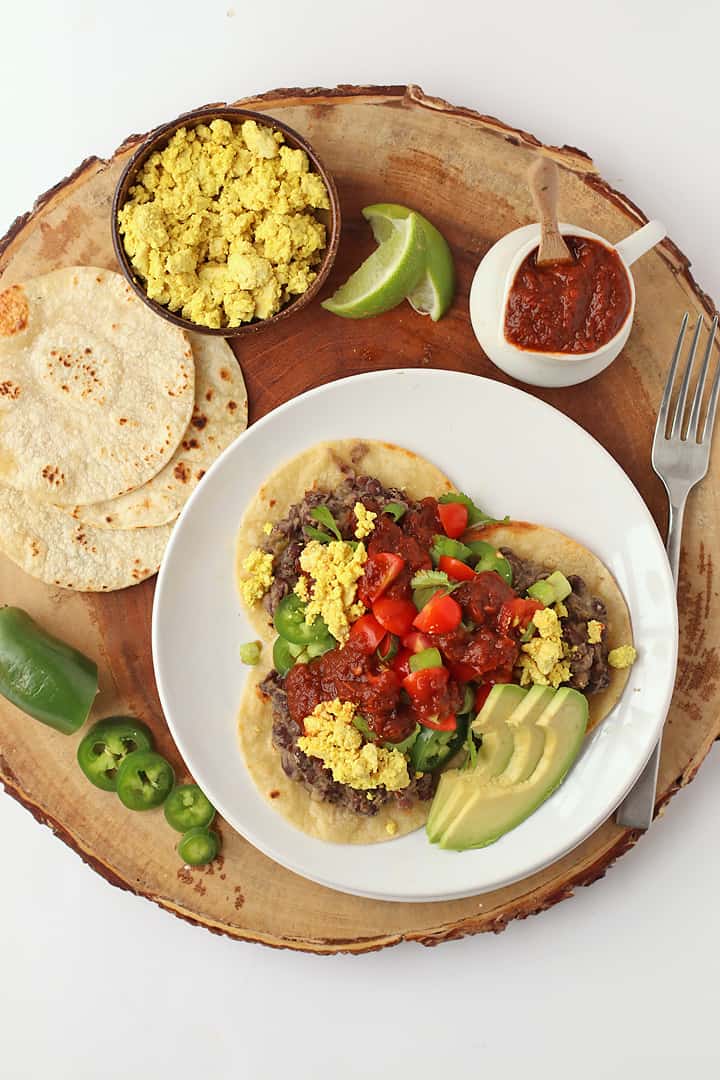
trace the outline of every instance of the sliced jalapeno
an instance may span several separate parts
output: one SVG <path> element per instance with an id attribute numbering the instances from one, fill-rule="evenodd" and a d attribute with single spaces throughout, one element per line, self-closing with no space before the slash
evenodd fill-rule
<path id="1" fill-rule="evenodd" d="M 79 744 L 77 752 L 77 760 L 86 778 L 97 787 L 106 791 L 116 791 L 118 770 L 128 756 L 136 751 L 152 750 L 153 746 L 152 734 L 145 724 L 132 717 L 117 716 L 104 719 L 98 722 L 92 727 Z"/>
<path id="2" fill-rule="evenodd" d="M 138 811 L 149 810 L 162 805 L 174 785 L 175 776 L 172 766 L 159 753 L 149 750 L 138 750 L 127 756 L 118 770 L 116 791 L 120 799 L 127 808 Z"/>
<path id="3" fill-rule="evenodd" d="M 475 566 L 476 572 L 491 571 L 496 572 L 511 586 L 513 577 L 511 565 L 505 557 L 491 544 L 486 541 L 469 541 L 468 546 L 473 554 L 480 557 Z"/>
<path id="4" fill-rule="evenodd" d="M 305 645 L 322 641 L 331 637 L 325 621 L 318 617 L 313 623 L 307 622 L 305 616 L 306 606 L 295 593 L 291 593 L 281 601 L 275 612 L 274 619 L 275 628 L 278 634 L 292 644 Z"/>
<path id="5" fill-rule="evenodd" d="M 457 728 L 451 731 L 440 731 L 422 727 L 410 751 L 410 758 L 416 772 L 426 772 L 433 771 L 448 760 L 459 748 L 465 740 L 467 727 L 467 718 L 458 717 Z"/>
<path id="6" fill-rule="evenodd" d="M 203 865 L 212 861 L 218 853 L 220 845 L 218 834 L 205 827 L 197 827 L 187 830 L 179 842 L 177 848 L 178 853 L 185 864 L 193 866 Z"/>
<path id="7" fill-rule="evenodd" d="M 192 828 L 203 827 L 208 827 L 214 819 L 216 811 L 202 790 L 195 784 L 184 784 L 174 788 L 168 796 L 164 805 L 164 815 L 169 825 L 177 831 L 183 833 Z"/>

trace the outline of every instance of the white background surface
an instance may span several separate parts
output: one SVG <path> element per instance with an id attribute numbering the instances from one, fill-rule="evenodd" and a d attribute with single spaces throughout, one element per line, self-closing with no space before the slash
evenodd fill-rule
<path id="1" fill-rule="evenodd" d="M 715 750 L 690 788 L 679 794 L 648 836 L 600 882 L 554 909 L 504 932 L 427 950 L 409 945 L 362 958 L 314 958 L 233 943 L 177 921 L 151 905 L 111 888 L 9 798 L 0 795 L 0 1076 L 9 1080 L 104 1080 L 130 1076 L 274 1078 L 453 1077 L 638 1077 L 716 1077 L 720 1066 L 717 1021 L 720 754 Z M 418 82 L 427 92 L 491 113 L 548 141 L 579 146 L 593 155 L 604 176 L 668 226 L 670 235 L 692 259 L 698 280 L 712 296 L 720 296 L 717 110 L 717 46 L 720 10 L 714 0 L 606 0 L 604 4 L 514 2 L 510 4 L 315 0 L 311 3 L 225 1 L 97 3 L 7 0 L 2 5 L 0 96 L 4 103 L 0 230 L 89 153 L 109 154 L 128 133 L 144 130 L 192 106 L 280 86 Z"/>

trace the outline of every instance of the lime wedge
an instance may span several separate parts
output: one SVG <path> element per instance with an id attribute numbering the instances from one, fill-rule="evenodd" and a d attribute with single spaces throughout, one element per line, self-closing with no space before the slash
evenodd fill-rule
<path id="1" fill-rule="evenodd" d="M 397 306 L 416 289 L 422 279 L 426 269 L 425 248 L 425 230 L 419 215 L 409 212 L 402 220 L 398 219 L 379 242 L 378 247 L 331 297 L 322 303 L 322 307 L 335 314 L 348 318 L 359 319 L 383 313 Z"/>
<path id="2" fill-rule="evenodd" d="M 455 285 L 454 264 L 449 246 L 440 231 L 424 216 L 399 204 L 375 204 L 364 209 L 363 214 L 371 225 L 375 238 L 380 243 L 386 241 L 397 227 L 411 215 L 418 216 L 424 233 L 426 268 L 425 273 L 416 287 L 407 294 L 408 301 L 418 313 L 429 315 L 434 322 L 446 313 L 453 300 Z"/>

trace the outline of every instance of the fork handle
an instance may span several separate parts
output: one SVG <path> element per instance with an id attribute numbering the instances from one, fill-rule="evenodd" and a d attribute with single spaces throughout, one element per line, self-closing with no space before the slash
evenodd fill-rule
<path id="1" fill-rule="evenodd" d="M 666 548 L 673 578 L 677 590 L 679 578 L 679 565 L 684 514 L 688 493 L 684 493 L 681 499 L 677 501 L 670 499 L 668 534 Z"/>
<path id="2" fill-rule="evenodd" d="M 662 734 L 640 776 L 619 807 L 616 816 L 617 825 L 644 830 L 648 829 L 653 819 L 656 795 L 657 778 L 661 753 Z M 674 582 L 677 588 L 679 572 L 680 551 L 684 512 L 687 499 L 687 492 L 678 500 L 670 499 L 670 508 L 668 532 L 666 547 Z"/>

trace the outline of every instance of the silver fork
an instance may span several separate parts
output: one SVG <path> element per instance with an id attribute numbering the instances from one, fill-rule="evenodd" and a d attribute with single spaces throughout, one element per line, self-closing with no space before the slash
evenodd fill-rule
<path id="1" fill-rule="evenodd" d="M 692 371 L 703 323 L 701 315 L 697 320 L 688 358 L 683 375 L 669 433 L 667 429 L 674 383 L 688 322 L 687 312 L 683 318 L 657 419 L 652 450 L 652 466 L 667 490 L 670 507 L 668 534 L 666 547 L 674 580 L 677 588 L 684 511 L 688 495 L 694 486 L 703 479 L 708 470 L 711 443 L 720 390 L 720 362 L 713 378 L 705 420 L 699 435 L 699 424 L 704 391 L 719 317 L 714 317 L 688 418 L 685 414 Z M 660 739 L 641 775 L 618 809 L 615 819 L 619 825 L 646 830 L 653 820 L 661 745 Z"/>

